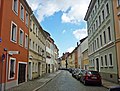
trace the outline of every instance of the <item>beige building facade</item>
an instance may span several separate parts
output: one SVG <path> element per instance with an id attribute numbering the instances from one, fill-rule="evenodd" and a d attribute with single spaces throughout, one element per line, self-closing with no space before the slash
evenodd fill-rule
<path id="1" fill-rule="evenodd" d="M 43 30 L 37 20 L 34 15 L 32 15 L 30 20 L 30 24 L 29 37 L 29 57 L 28 72 L 28 76 L 29 80 L 39 77 L 45 74 L 46 72 L 46 58 L 45 60 L 46 56 L 45 51 L 46 51 L 45 44 L 46 37 Z"/>

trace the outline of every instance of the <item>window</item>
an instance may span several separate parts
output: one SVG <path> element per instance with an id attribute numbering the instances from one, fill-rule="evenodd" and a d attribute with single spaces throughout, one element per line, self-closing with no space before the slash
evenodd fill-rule
<path id="1" fill-rule="evenodd" d="M 102 35 L 100 35 L 100 41 L 102 47 Z"/>
<path id="2" fill-rule="evenodd" d="M 11 41 L 16 43 L 17 39 L 17 25 L 16 24 L 12 22 L 11 27 Z"/>
<path id="3" fill-rule="evenodd" d="M 36 43 L 36 50 L 37 52 L 37 47 L 38 47 Z"/>
<path id="4" fill-rule="evenodd" d="M 97 48 L 99 48 L 99 38 L 97 38 Z"/>
<path id="5" fill-rule="evenodd" d="M 104 9 L 102 12 L 103 22 L 105 18 L 104 11 Z"/>
<path id="6" fill-rule="evenodd" d="M 36 26 L 36 36 L 38 36 L 38 28 Z"/>
<path id="7" fill-rule="evenodd" d="M 34 49 L 34 44 L 35 44 L 33 40 L 33 51 Z"/>
<path id="8" fill-rule="evenodd" d="M 110 12 L 109 10 L 109 6 L 108 3 L 106 4 L 107 16 L 108 16 Z"/>
<path id="9" fill-rule="evenodd" d="M 24 8 L 22 4 L 20 4 L 20 17 L 23 21 L 24 19 Z"/>
<path id="10" fill-rule="evenodd" d="M 96 19 L 96 28 L 98 28 L 98 21 Z"/>
<path id="11" fill-rule="evenodd" d="M 35 71 L 35 66 L 33 61 L 32 70 L 34 73 Z"/>
<path id="12" fill-rule="evenodd" d="M 24 33 L 22 29 L 20 29 L 19 40 L 19 44 L 23 46 Z"/>
<path id="13" fill-rule="evenodd" d="M 13 0 L 13 7 L 12 5 L 13 10 L 17 15 L 18 13 L 18 0 Z"/>
<path id="14" fill-rule="evenodd" d="M 103 67 L 103 57 L 101 55 L 101 67 Z"/>
<path id="15" fill-rule="evenodd" d="M 120 0 L 117 0 L 118 6 L 120 6 Z"/>
<path id="16" fill-rule="evenodd" d="M 12 79 L 15 77 L 15 63 L 16 59 L 14 58 L 10 58 L 10 64 L 9 68 L 10 66 L 9 73 L 9 78 Z"/>
<path id="17" fill-rule="evenodd" d="M 105 31 L 103 32 L 104 38 L 104 44 L 106 44 L 106 32 Z"/>
<path id="18" fill-rule="evenodd" d="M 101 16 L 99 14 L 99 25 L 101 25 Z"/>
<path id="19" fill-rule="evenodd" d="M 114 65 L 113 64 L 112 54 L 109 54 L 110 66 Z"/>
<path id="20" fill-rule="evenodd" d="M 109 41 L 111 41 L 111 34 L 110 25 L 108 28 L 108 33 Z"/>
<path id="21" fill-rule="evenodd" d="M 26 23 L 27 27 L 28 25 L 29 16 L 27 12 L 26 13 Z"/>
<path id="22" fill-rule="evenodd" d="M 107 55 L 105 55 L 105 66 L 107 66 Z"/>
<path id="23" fill-rule="evenodd" d="M 33 22 L 33 33 L 35 33 L 35 24 Z"/>
<path id="24" fill-rule="evenodd" d="M 95 49 L 94 47 L 95 51 L 97 49 L 96 46 L 96 39 L 94 42 L 95 47 L 94 45 Z"/>
<path id="25" fill-rule="evenodd" d="M 25 48 L 28 49 L 28 35 L 26 33 L 25 38 Z"/>
<path id="26" fill-rule="evenodd" d="M 32 47 L 32 42 L 30 38 L 29 43 L 31 49 Z"/>
<path id="27" fill-rule="evenodd" d="M 38 54 L 40 51 L 40 46 L 38 46 Z"/>

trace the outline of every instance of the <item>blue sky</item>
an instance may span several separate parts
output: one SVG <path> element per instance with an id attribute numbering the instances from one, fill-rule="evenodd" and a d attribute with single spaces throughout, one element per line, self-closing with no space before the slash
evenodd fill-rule
<path id="1" fill-rule="evenodd" d="M 29 4 L 34 12 L 35 15 L 40 23 L 40 24 L 44 30 L 48 31 L 51 35 L 51 36 L 54 40 L 56 45 L 58 46 L 59 50 L 60 56 L 65 52 L 71 52 L 76 46 L 78 41 L 86 36 L 87 36 L 87 32 L 86 23 L 84 20 L 84 17 L 88 7 L 90 0 L 27 0 Z"/>

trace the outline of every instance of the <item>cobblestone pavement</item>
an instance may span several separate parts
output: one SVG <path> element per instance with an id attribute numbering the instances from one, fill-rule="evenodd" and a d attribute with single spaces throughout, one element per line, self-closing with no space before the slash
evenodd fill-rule
<path id="1" fill-rule="evenodd" d="M 34 80 L 23 83 L 18 86 L 11 88 L 5 91 L 35 91 L 39 88 L 44 85 L 51 80 L 61 72 L 62 71 L 56 71 L 58 72 L 48 74 L 41 78 L 35 79 Z"/>
<path id="2" fill-rule="evenodd" d="M 108 89 L 102 86 L 98 86 L 92 85 L 88 86 L 82 85 L 84 84 L 72 77 L 72 75 L 67 71 L 61 71 L 61 73 L 55 78 L 48 83 L 43 86 L 39 89 L 36 91 L 108 91 Z"/>
<path id="3" fill-rule="evenodd" d="M 39 91 L 51 91 L 50 89 L 49 90 L 40 90 L 41 87 L 43 89 L 43 88 L 46 89 L 46 87 L 44 88 L 44 86 L 46 86 L 47 84 L 52 84 L 54 86 L 58 85 L 57 87 L 59 87 L 60 84 L 60 82 L 61 84 L 65 84 L 66 83 L 66 81 L 68 81 L 69 84 L 76 84 L 77 83 L 77 84 L 80 84 L 80 82 L 78 82 L 76 79 L 73 78 L 70 76 L 70 73 L 66 71 L 63 71 L 61 72 L 61 71 L 58 71 L 54 73 L 46 74 L 44 77 L 41 78 L 35 79 L 31 81 L 26 82 L 19 85 L 19 86 L 16 86 L 16 87 L 11 88 L 5 91 L 37 91 L 39 89 Z M 110 82 L 106 80 L 102 80 L 102 82 L 104 87 L 109 88 L 113 87 L 113 86 L 120 86 L 119 84 L 116 83 Z M 55 84 L 53 84 L 51 83 L 52 81 L 51 81 L 54 78 L 59 80 L 55 80 Z M 64 79 L 68 79 L 69 78 L 69 80 L 74 79 L 72 83 L 69 81 Z M 56 90 L 54 89 L 54 90 L 52 90 L 52 91 L 65 91 L 65 90 Z M 64 73 L 64 76 L 59 76 Z M 64 87 L 64 85 L 62 85 L 62 88 L 61 89 Z M 84 85 L 82 84 L 81 85 L 84 87 Z M 87 89 L 91 89 L 87 87 Z M 85 90 L 85 91 L 89 91 L 89 90 Z M 99 91 L 99 90 L 95 90 L 95 91 Z M 67 73 L 64 73 L 64 72 L 67 72 Z M 51 85 L 51 88 L 53 89 Z M 93 88 L 92 91 L 94 91 Z M 81 91 L 84 91 L 84 90 L 81 90 Z M 102 90 L 102 91 L 105 91 L 105 90 Z M 61 74 L 59 74 L 60 72 Z M 74 89 L 73 91 L 75 91 Z M 65 75 L 65 74 L 67 74 Z M 65 77 L 65 76 L 67 76 Z M 48 83 L 48 82 L 50 82 Z M 75 88 L 73 87 L 73 88 Z M 59 75 L 58 74 L 59 74 Z M 57 77 L 56 76 L 57 76 Z M 56 78 L 55 78 L 56 77 Z M 60 78 L 61 77 L 61 78 Z M 54 81 L 54 80 L 53 81 Z M 72 85 L 71 86 L 72 86 Z M 98 87 L 99 88 L 99 87 Z M 101 88 L 101 87 L 100 87 Z M 95 89 L 95 88 L 94 88 Z M 67 90 L 66 90 L 67 91 Z"/>

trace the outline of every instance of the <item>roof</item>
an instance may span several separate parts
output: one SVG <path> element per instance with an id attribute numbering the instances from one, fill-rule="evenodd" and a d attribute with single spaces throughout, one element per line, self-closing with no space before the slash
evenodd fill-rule
<path id="1" fill-rule="evenodd" d="M 94 6 L 94 5 L 97 0 L 91 0 L 89 5 L 88 8 L 88 9 L 84 18 L 85 21 L 87 21 L 90 14 Z"/>

